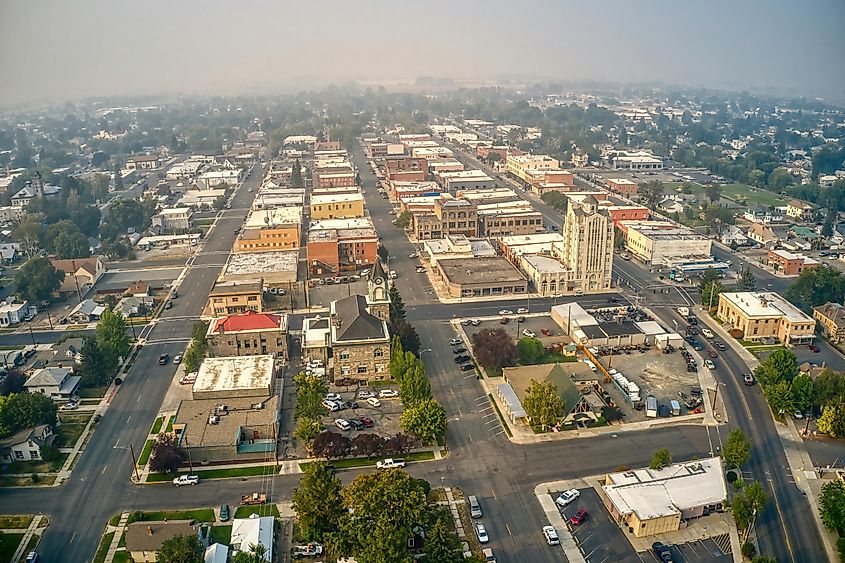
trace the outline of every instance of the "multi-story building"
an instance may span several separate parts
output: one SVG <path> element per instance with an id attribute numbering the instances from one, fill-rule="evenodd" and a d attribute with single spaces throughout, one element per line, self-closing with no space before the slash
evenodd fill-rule
<path id="1" fill-rule="evenodd" d="M 608 178 L 606 182 L 608 189 L 629 198 L 637 195 L 638 188 L 637 183 L 627 179 L 613 178 Z"/>
<path id="2" fill-rule="evenodd" d="M 471 238 L 476 237 L 478 230 L 478 220 L 477 207 L 466 200 L 453 198 L 440 198 L 435 202 L 432 214 L 426 214 L 412 215 L 412 228 L 417 240 L 438 239 L 450 234 L 462 234 Z"/>
<path id="3" fill-rule="evenodd" d="M 793 220 L 803 222 L 812 220 L 814 213 L 814 209 L 811 204 L 799 200 L 793 199 L 788 204 L 786 210 L 786 216 Z"/>
<path id="4" fill-rule="evenodd" d="M 36 173 L 36 178 L 31 181 L 27 181 L 24 186 L 11 197 L 11 206 L 17 208 L 26 208 L 32 199 L 42 197 L 46 199 L 54 199 L 58 197 L 62 188 L 59 186 L 55 186 L 43 183 L 40 174 Z"/>
<path id="5" fill-rule="evenodd" d="M 287 339 L 287 314 L 280 314 L 258 313 L 250 311 L 246 313 L 215 318 L 210 322 L 206 337 L 208 343 L 209 355 L 213 357 L 259 355 L 270 354 L 279 359 L 286 360 L 288 356 Z"/>
<path id="6" fill-rule="evenodd" d="M 307 252 L 309 271 L 315 275 L 334 274 L 341 271 L 355 270 L 374 264 L 377 259 L 378 243 L 378 235 L 369 217 L 350 219 L 330 219 L 313 222 L 308 233 Z"/>
<path id="7" fill-rule="evenodd" d="M 135 155 L 127 158 L 123 169 L 130 170 L 153 170 L 158 168 L 159 164 L 159 160 L 157 155 Z"/>
<path id="8" fill-rule="evenodd" d="M 428 166 L 428 161 L 422 158 L 416 158 L 403 156 L 400 158 L 387 158 L 384 163 L 385 177 L 389 180 L 422 181 L 427 180 Z"/>
<path id="9" fill-rule="evenodd" d="M 233 187 L 238 185 L 243 176 L 243 171 L 239 169 L 235 170 L 218 170 L 206 172 L 202 174 L 198 177 L 198 182 L 208 188 L 212 188 L 218 186 L 224 186 Z"/>
<path id="10" fill-rule="evenodd" d="M 647 264 L 660 265 L 670 265 L 679 261 L 710 256 L 712 241 L 706 236 L 696 233 L 690 229 L 667 221 L 623 221 L 618 224 L 625 236 L 625 246 L 633 255 Z"/>
<path id="11" fill-rule="evenodd" d="M 300 225 L 302 221 L 302 207 L 280 207 L 271 209 L 256 210 L 251 212 L 244 223 L 243 228 L 233 244 L 233 252 L 260 252 L 276 250 L 287 250 L 299 248 L 300 244 Z"/>
<path id="12" fill-rule="evenodd" d="M 260 279 L 256 281 L 237 283 L 239 282 L 228 282 L 216 283 L 209 295 L 206 309 L 209 314 L 216 316 L 239 314 L 251 311 L 259 313 L 263 312 L 263 280 Z"/>
<path id="13" fill-rule="evenodd" d="M 568 278 L 564 291 L 589 291 L 609 289 L 611 281 L 614 230 L 612 222 L 607 212 L 600 210 L 598 202 L 592 195 L 582 198 L 569 198 L 563 229 L 563 242 L 553 246 L 552 251 L 568 271 Z"/>
<path id="14" fill-rule="evenodd" d="M 392 200 L 400 200 L 411 197 L 435 194 L 439 194 L 443 192 L 443 188 L 433 181 L 390 181 L 390 196 Z"/>
<path id="15" fill-rule="evenodd" d="M 806 269 L 819 266 L 821 264 L 816 260 L 806 256 L 781 249 L 769 249 L 767 255 L 767 265 L 783 275 L 787 275 L 791 276 L 800 274 Z"/>
<path id="16" fill-rule="evenodd" d="M 311 220 L 332 219 L 344 219 L 364 217 L 364 197 L 359 193 L 351 193 L 347 194 L 338 194 L 316 195 L 312 196 L 310 202 L 310 214 Z"/>
<path id="17" fill-rule="evenodd" d="M 832 342 L 837 344 L 842 343 L 845 339 L 845 307 L 839 303 L 828 302 L 828 303 L 813 308 L 813 318 L 821 325 L 823 334 Z"/>
<path id="18" fill-rule="evenodd" d="M 620 222 L 627 221 L 647 221 L 650 213 L 647 207 L 636 205 L 612 205 L 604 207 L 604 208 L 609 214 L 614 225 L 618 225 Z"/>
<path id="19" fill-rule="evenodd" d="M 494 238 L 505 236 L 523 235 L 539 233 L 546 231 L 543 220 L 543 215 L 532 207 L 530 203 L 522 200 L 519 201 L 478 205 L 477 209 L 479 228 L 479 236 Z"/>
<path id="20" fill-rule="evenodd" d="M 524 155 L 518 156 L 511 154 L 507 156 L 506 166 L 507 172 L 526 183 L 530 185 L 533 177 L 528 174 L 528 171 L 542 171 L 555 170 L 559 169 L 559 161 L 547 155 Z"/>
<path id="21" fill-rule="evenodd" d="M 157 227 L 160 232 L 171 232 L 175 231 L 186 230 L 190 228 L 191 209 L 188 207 L 177 207 L 175 208 L 166 208 L 161 210 L 151 218 L 153 227 Z"/>
<path id="22" fill-rule="evenodd" d="M 73 259 L 62 259 L 50 258 L 52 266 L 58 270 L 64 272 L 65 276 L 59 288 L 56 293 L 61 297 L 65 298 L 72 295 L 80 299 L 93 287 L 106 271 L 105 265 L 100 258 L 96 257 Z"/>
<path id="23" fill-rule="evenodd" d="M 313 188 L 351 187 L 356 186 L 356 176 L 354 172 L 328 172 L 315 170 L 313 174 Z"/>
<path id="24" fill-rule="evenodd" d="M 448 192 L 453 193 L 459 190 L 490 189 L 496 187 L 496 182 L 485 173 L 479 170 L 464 170 L 453 172 L 438 172 L 436 179 Z"/>
<path id="25" fill-rule="evenodd" d="M 786 346 L 811 343 L 815 336 L 815 320 L 776 293 L 770 292 L 726 292 L 720 294 L 717 312 L 718 317 L 734 329 L 741 331 L 745 340 L 760 340 L 774 337 Z"/>
<path id="26" fill-rule="evenodd" d="M 615 169 L 636 170 L 634 171 L 645 170 L 663 170 L 663 160 L 650 153 L 643 151 L 612 151 L 606 158 L 611 168 Z"/>

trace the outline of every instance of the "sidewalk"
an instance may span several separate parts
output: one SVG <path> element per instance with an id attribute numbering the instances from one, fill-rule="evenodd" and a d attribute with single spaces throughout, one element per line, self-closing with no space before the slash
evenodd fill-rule
<path id="1" fill-rule="evenodd" d="M 104 560 L 104 563 L 112 563 L 115 555 L 119 548 L 119 544 L 125 530 L 130 514 L 129 512 L 123 512 L 117 525 L 112 530 L 112 526 L 107 526 L 105 533 L 115 531 Z"/>
<path id="2" fill-rule="evenodd" d="M 44 516 L 38 513 L 33 519 L 23 536 L 11 559 L 12 563 L 22 561 L 26 554 L 26 550 L 30 540 L 40 526 L 40 524 Z"/>

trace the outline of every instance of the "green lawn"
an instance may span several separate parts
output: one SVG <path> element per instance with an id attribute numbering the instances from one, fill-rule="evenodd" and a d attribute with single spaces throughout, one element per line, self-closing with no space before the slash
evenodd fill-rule
<path id="1" fill-rule="evenodd" d="M 525 365 L 545 364 L 556 363 L 563 363 L 576 362 L 578 361 L 576 356 L 566 356 L 562 354 L 553 352 L 551 353 L 547 353 L 540 357 L 537 362 L 534 362 L 534 364 L 522 364 Z"/>
<path id="2" fill-rule="evenodd" d="M 138 459 L 138 464 L 141 468 L 146 465 L 150 457 L 154 441 L 151 439 L 146 441 Z"/>
<path id="3" fill-rule="evenodd" d="M 326 463 L 333 465 L 337 468 L 349 468 L 373 466 L 379 461 L 388 457 L 386 456 L 382 456 L 371 458 L 354 458 L 335 460 L 331 460 Z M 394 457 L 400 457 L 407 462 L 418 461 L 425 461 L 434 459 L 434 453 L 430 451 L 408 453 L 407 455 L 397 455 Z M 299 464 L 301 469 L 305 469 L 309 464 L 315 462 L 305 462 Z"/>
<path id="4" fill-rule="evenodd" d="M 216 520 L 213 509 L 209 508 L 184 510 L 167 511 L 133 512 L 129 518 L 129 522 L 144 521 L 184 520 L 194 520 L 200 522 L 213 522 Z"/>
<path id="5" fill-rule="evenodd" d="M 80 388 L 79 391 L 79 397 L 84 399 L 85 398 L 102 398 L 105 394 L 108 389 L 108 386 L 100 386 L 102 387 Z"/>
<path id="6" fill-rule="evenodd" d="M 126 535 L 124 532 L 121 536 L 120 541 L 119 539 L 118 547 L 125 547 L 126 543 Z"/>
<path id="7" fill-rule="evenodd" d="M 119 522 L 121 515 L 120 513 L 115 515 L 108 521 L 109 525 L 113 526 L 117 526 Z"/>
<path id="8" fill-rule="evenodd" d="M 501 412 L 495 400 L 494 399 L 493 395 L 488 393 L 488 397 L 496 412 L 500 420 L 501 425 L 510 438 L 512 437 L 512 433 Z"/>
<path id="9" fill-rule="evenodd" d="M 17 533 L 2 534 L 2 543 L 0 543 L 0 561 L 4 562 L 8 562 L 12 560 L 12 557 L 23 538 L 24 533 L 17 534 Z"/>
<path id="10" fill-rule="evenodd" d="M 58 447 L 73 447 L 85 429 L 86 424 L 62 424 L 55 429 L 59 440 Z"/>
<path id="11" fill-rule="evenodd" d="M 116 551 L 113 558 L 113 563 L 133 563 L 131 557 L 127 551 Z"/>
<path id="12" fill-rule="evenodd" d="M 746 184 L 738 183 L 733 184 L 727 184 L 723 185 L 722 194 L 726 198 L 734 200 L 738 199 L 744 199 L 750 204 L 754 204 L 766 206 L 779 206 L 786 205 L 790 199 L 766 190 L 755 188 Z"/>
<path id="13" fill-rule="evenodd" d="M 172 415 L 168 420 L 166 428 L 166 433 L 171 433 L 173 430 L 174 417 Z"/>
<path id="14" fill-rule="evenodd" d="M 66 453 L 59 453 L 54 461 L 15 462 L 7 466 L 6 473 L 11 474 L 49 473 L 58 471 L 70 455 Z"/>
<path id="15" fill-rule="evenodd" d="M 26 548 L 23 552 L 26 554 L 35 549 L 40 539 L 40 536 L 36 534 L 33 534 L 27 544 Z"/>
<path id="16" fill-rule="evenodd" d="M 114 532 L 107 532 L 102 538 L 92 563 L 103 563 L 104 561 L 114 535 Z"/>
<path id="17" fill-rule="evenodd" d="M 9 529 L 13 528 L 26 529 L 33 520 L 33 516 L 19 515 L 4 515 L 0 517 L 0 529 Z"/>
<path id="18" fill-rule="evenodd" d="M 254 466 L 238 468 L 224 469 L 214 469 L 202 471 L 195 471 L 191 474 L 196 474 L 202 479 L 211 479 L 252 476 L 264 475 L 269 469 L 271 474 L 275 474 L 276 470 L 276 465 L 264 465 L 260 466 Z M 165 482 L 170 481 L 174 478 L 169 474 L 150 474 L 146 482 Z M 185 471 L 180 471 L 178 475 L 188 474 L 191 472 Z"/>
<path id="19" fill-rule="evenodd" d="M 162 426 L 164 422 L 163 417 L 157 417 L 153 425 L 150 433 L 154 435 L 157 435 L 161 429 Z"/>
<path id="20" fill-rule="evenodd" d="M 221 526 L 213 526 L 211 529 L 211 535 L 214 542 L 223 544 L 228 545 L 231 540 L 232 525 L 223 525 Z"/>
<path id="21" fill-rule="evenodd" d="M 234 517 L 237 518 L 246 518 L 253 514 L 257 514 L 260 516 L 272 516 L 277 518 L 281 517 L 275 504 L 264 504 L 262 505 L 240 506 L 235 510 Z M 229 531 L 229 535 L 231 535 L 231 528 Z"/>

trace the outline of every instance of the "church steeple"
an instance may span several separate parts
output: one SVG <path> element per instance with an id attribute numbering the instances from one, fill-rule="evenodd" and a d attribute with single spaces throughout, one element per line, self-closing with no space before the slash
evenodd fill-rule
<path id="1" fill-rule="evenodd" d="M 381 262 L 378 258 L 370 272 L 368 279 L 368 294 L 367 299 L 370 309 L 370 313 L 384 320 L 389 318 L 390 297 L 388 291 L 388 276 Z"/>

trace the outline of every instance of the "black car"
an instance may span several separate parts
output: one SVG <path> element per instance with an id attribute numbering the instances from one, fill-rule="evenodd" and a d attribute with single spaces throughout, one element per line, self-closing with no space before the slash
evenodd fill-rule
<path id="1" fill-rule="evenodd" d="M 462 354 L 466 352 L 467 351 L 466 348 L 462 347 L 456 347 L 458 348 L 453 348 L 452 351 L 453 354 Z"/>
<path id="2" fill-rule="evenodd" d="M 345 408 L 353 409 L 357 409 L 359 405 L 356 401 L 353 401 L 349 400 L 342 403 Z"/>
<path id="3" fill-rule="evenodd" d="M 348 419 L 348 421 L 352 426 L 354 430 L 359 431 L 363 430 L 367 427 L 364 423 L 359 420 L 355 419 Z"/>
<path id="4" fill-rule="evenodd" d="M 456 363 L 460 364 L 471 360 L 470 356 L 466 355 L 460 355 L 455 357 L 455 363 Z"/>
<path id="5" fill-rule="evenodd" d="M 652 544 L 652 548 L 659 561 L 663 563 L 673 563 L 672 553 L 669 547 L 660 542 L 656 542 Z"/>
<path id="6" fill-rule="evenodd" d="M 470 363 L 468 363 L 460 366 L 461 371 L 469 371 L 474 369 L 474 365 Z"/>
<path id="7" fill-rule="evenodd" d="M 169 362 L 169 358 L 170 360 L 169 354 L 163 354 L 159 356 L 158 364 L 161 365 L 165 365 Z"/>

